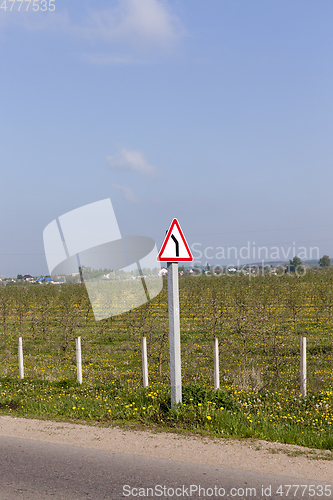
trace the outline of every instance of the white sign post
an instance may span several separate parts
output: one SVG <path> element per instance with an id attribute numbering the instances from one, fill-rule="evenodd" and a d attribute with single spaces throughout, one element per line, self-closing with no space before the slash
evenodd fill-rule
<path id="1" fill-rule="evenodd" d="M 178 265 L 178 262 L 168 262 L 167 266 L 168 274 L 168 298 L 169 320 L 169 340 L 170 362 L 170 374 L 171 396 L 171 406 L 182 401 L 181 363 L 180 340 L 180 326 L 179 303 Z"/>
<path id="2" fill-rule="evenodd" d="M 174 408 L 174 405 L 182 401 L 181 363 L 180 338 L 180 318 L 179 303 L 178 262 L 190 261 L 194 260 L 177 219 L 173 219 L 164 241 L 157 260 L 167 262 L 168 278 L 168 298 L 169 320 L 169 340 L 170 362 L 171 407 Z"/>

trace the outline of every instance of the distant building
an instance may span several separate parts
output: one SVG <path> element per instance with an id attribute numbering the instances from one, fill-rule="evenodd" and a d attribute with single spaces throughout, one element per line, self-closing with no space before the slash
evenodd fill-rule
<path id="1" fill-rule="evenodd" d="M 41 277 L 35 281 L 37 282 L 35 283 L 44 283 L 42 282 L 54 283 L 54 282 L 53 278 L 49 277 Z"/>
<path id="2" fill-rule="evenodd" d="M 22 279 L 26 281 L 32 281 L 33 279 L 33 278 L 30 274 L 26 274 L 22 276 Z"/>

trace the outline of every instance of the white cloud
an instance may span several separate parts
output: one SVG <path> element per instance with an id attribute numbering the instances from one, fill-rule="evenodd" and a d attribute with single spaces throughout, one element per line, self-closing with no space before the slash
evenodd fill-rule
<path id="1" fill-rule="evenodd" d="M 113 187 L 120 190 L 123 194 L 126 200 L 132 203 L 136 203 L 139 201 L 134 194 L 131 189 L 131 188 L 128 187 L 115 184 L 111 184 L 112 186 Z"/>
<path id="2" fill-rule="evenodd" d="M 78 32 L 89 38 L 101 39 L 107 42 L 117 42 L 129 44 L 136 47 L 150 45 L 164 47 L 164 48 L 174 44 L 182 35 L 184 31 L 178 18 L 172 14 L 166 2 L 161 0 L 120 0 L 118 6 L 113 9 L 106 9 L 102 11 L 91 11 L 84 25 L 80 27 Z"/>
<path id="3" fill-rule="evenodd" d="M 130 151 L 123 148 L 120 153 L 116 156 L 107 156 L 108 163 L 111 168 L 115 169 L 131 171 L 136 172 L 140 174 L 150 176 L 156 174 L 157 170 L 154 166 L 149 164 L 144 157 L 143 153 L 140 151 Z"/>
<path id="4" fill-rule="evenodd" d="M 119 53 L 119 47 L 130 49 L 136 53 L 142 51 L 171 49 L 184 34 L 184 29 L 180 21 L 172 12 L 166 0 L 118 0 L 117 6 L 101 10 L 91 9 L 77 22 L 73 21 L 66 9 L 60 12 L 35 12 L 31 11 L 25 12 L 12 12 L 7 16 L 1 16 L 0 23 L 0 28 L 17 26 L 28 31 L 52 32 L 62 36 L 65 35 L 72 38 L 86 40 L 91 44 L 102 43 L 116 47 Z M 119 57 L 131 61 L 130 56 L 115 56 L 117 64 Z M 109 63 L 114 61 L 111 55 Z"/>

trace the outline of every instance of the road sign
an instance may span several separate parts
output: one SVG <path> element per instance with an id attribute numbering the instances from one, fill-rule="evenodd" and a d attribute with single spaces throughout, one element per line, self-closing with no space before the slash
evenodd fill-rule
<path id="1" fill-rule="evenodd" d="M 179 262 L 194 261 L 190 250 L 180 226 L 178 221 L 175 217 L 172 222 L 166 236 L 160 251 L 157 258 L 158 261 L 175 262 Z"/>
<path id="2" fill-rule="evenodd" d="M 173 219 L 157 258 L 157 261 L 164 261 L 168 262 L 167 266 L 168 274 L 168 298 L 169 320 L 169 339 L 170 361 L 171 408 L 174 408 L 174 406 L 182 401 L 181 361 L 180 340 L 180 326 L 179 303 L 178 262 L 193 261 L 193 257 L 177 219 Z"/>

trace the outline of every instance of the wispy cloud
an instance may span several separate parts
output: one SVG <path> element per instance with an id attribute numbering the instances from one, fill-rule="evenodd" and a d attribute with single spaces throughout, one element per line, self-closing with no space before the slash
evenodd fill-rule
<path id="1" fill-rule="evenodd" d="M 111 186 L 121 191 L 123 194 L 126 200 L 132 203 L 136 203 L 139 201 L 137 197 L 136 197 L 131 189 L 132 188 L 126 187 L 128 186 L 123 186 L 115 184 L 111 184 Z"/>
<path id="2" fill-rule="evenodd" d="M 151 176 L 157 173 L 157 169 L 152 165 L 148 163 L 144 157 L 143 153 L 140 151 L 130 151 L 123 148 L 118 155 L 114 156 L 107 156 L 107 160 L 110 167 L 114 169 L 137 172 L 139 174 Z"/>
<path id="3" fill-rule="evenodd" d="M 107 42 L 118 42 L 129 44 L 137 48 L 138 46 L 144 47 L 152 45 L 167 48 L 174 44 L 184 34 L 184 30 L 179 19 L 172 13 L 170 8 L 165 1 L 157 0 L 120 0 L 116 8 L 90 11 L 89 15 L 82 26 L 78 27 L 77 33 L 88 38 L 101 39 Z"/>
<path id="4" fill-rule="evenodd" d="M 27 11 L 23 9 L 19 11 L 14 9 L 10 14 L 0 16 L 0 32 L 11 34 L 11 29 L 17 27 L 28 32 L 46 32 L 50 33 L 55 32 L 62 35 L 65 32 L 70 33 L 71 29 L 71 22 L 67 10 L 65 9 L 60 12 L 35 12 L 31 9 Z"/>
<path id="5" fill-rule="evenodd" d="M 120 54 L 104 52 L 91 52 L 89 53 L 85 53 L 81 55 L 80 59 L 84 62 L 91 64 L 100 65 L 136 65 L 147 64 L 148 61 L 144 58 L 137 57 L 131 54 Z"/>
<path id="6" fill-rule="evenodd" d="M 0 16 L 0 31 L 16 26 L 27 31 L 45 32 L 89 42 L 99 53 L 113 51 L 123 55 L 99 55 L 96 60 L 91 53 L 83 57 L 89 62 L 108 64 L 131 64 L 136 61 L 127 53 L 137 54 L 171 49 L 184 35 L 185 31 L 180 20 L 172 11 L 170 6 L 166 0 L 118 0 L 116 7 L 99 10 L 91 8 L 82 16 L 79 22 L 73 20 L 69 10 L 54 12 L 13 12 L 8 16 Z M 102 50 L 100 44 L 104 45 Z M 10 32 L 6 33 L 10 36 Z"/>

